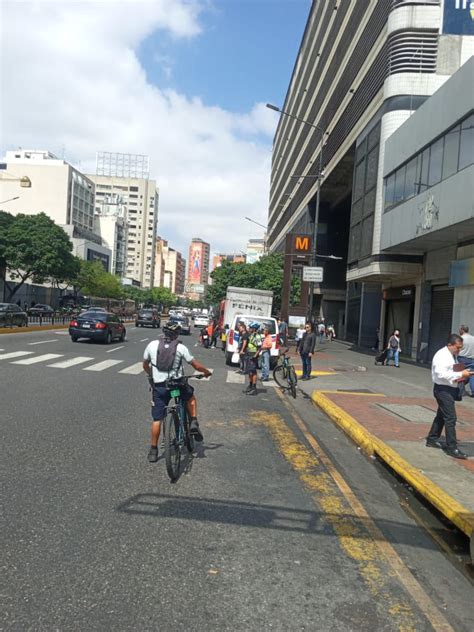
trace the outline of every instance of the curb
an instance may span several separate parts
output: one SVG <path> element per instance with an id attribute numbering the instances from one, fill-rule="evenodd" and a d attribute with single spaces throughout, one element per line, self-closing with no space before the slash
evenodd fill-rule
<path id="1" fill-rule="evenodd" d="M 68 329 L 69 325 L 46 325 L 42 326 L 21 327 L 11 328 L 0 328 L 0 334 L 21 333 L 25 333 L 39 331 L 46 331 L 56 329 Z"/>
<path id="2" fill-rule="evenodd" d="M 369 455 L 377 455 L 395 471 L 443 515 L 463 532 L 470 540 L 470 548 L 471 558 L 474 562 L 474 515 L 422 473 L 406 461 L 392 448 L 380 439 L 376 437 L 360 424 L 350 415 L 328 398 L 323 391 L 313 391 L 311 396 L 313 403 L 321 409 L 335 423 L 344 430 L 347 435 Z"/>

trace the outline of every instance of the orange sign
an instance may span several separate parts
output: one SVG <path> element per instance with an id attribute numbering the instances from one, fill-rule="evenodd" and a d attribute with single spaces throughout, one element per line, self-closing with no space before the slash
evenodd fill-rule
<path id="1" fill-rule="evenodd" d="M 311 246 L 310 241 L 310 237 L 308 236 L 296 236 L 295 239 L 295 249 L 296 251 L 300 251 L 309 252 Z"/>

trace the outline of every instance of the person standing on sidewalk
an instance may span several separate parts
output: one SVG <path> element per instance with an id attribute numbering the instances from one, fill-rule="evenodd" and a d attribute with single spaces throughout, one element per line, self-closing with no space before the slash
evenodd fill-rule
<path id="1" fill-rule="evenodd" d="M 305 332 L 305 327 L 304 325 L 300 325 L 297 329 L 295 334 L 296 348 L 296 352 L 299 352 L 299 348 L 301 343 L 301 341 Z"/>
<path id="2" fill-rule="evenodd" d="M 260 325 L 261 324 L 256 322 L 249 325 L 249 330 L 248 343 L 246 349 L 246 357 L 245 372 L 249 377 L 249 383 L 247 388 L 242 393 L 253 396 L 257 395 L 257 378 L 258 358 L 262 342 L 262 337 L 258 332 Z"/>
<path id="3" fill-rule="evenodd" d="M 277 322 L 278 324 L 278 329 L 280 341 L 280 345 L 282 346 L 286 346 L 287 342 L 288 330 L 288 325 L 285 320 L 280 319 L 279 318 Z"/>
<path id="4" fill-rule="evenodd" d="M 400 342 L 400 332 L 396 328 L 390 337 L 387 348 L 388 350 L 388 356 L 386 366 L 389 366 L 390 359 L 393 359 L 395 367 L 399 369 L 399 354 L 401 353 Z"/>
<path id="5" fill-rule="evenodd" d="M 458 459 L 467 459 L 467 455 L 457 448 L 456 427 L 456 420 L 455 401 L 462 399 L 459 384 L 462 380 L 471 377 L 471 372 L 467 369 L 460 371 L 454 370 L 457 363 L 457 355 L 463 347 L 463 339 L 457 334 L 451 334 L 448 339 L 447 345 L 441 349 L 434 355 L 432 363 L 432 378 L 434 385 L 433 393 L 438 405 L 438 409 L 430 431 L 426 439 L 426 447 L 443 448 L 443 444 L 439 440 L 444 426 L 446 438 L 446 454 Z"/>
<path id="6" fill-rule="evenodd" d="M 307 380 L 311 379 L 312 363 L 312 356 L 314 352 L 316 341 L 316 335 L 314 332 L 313 324 L 309 321 L 305 326 L 305 332 L 300 343 L 299 350 L 302 362 L 302 380 Z"/>
<path id="7" fill-rule="evenodd" d="M 466 369 L 474 370 L 474 337 L 469 332 L 469 327 L 466 325 L 460 325 L 459 334 L 463 340 L 463 346 L 459 354 L 458 359 L 459 363 L 464 364 Z M 470 397 L 474 397 L 474 375 L 471 375 L 469 379 Z"/>
<path id="8" fill-rule="evenodd" d="M 270 363 L 271 349 L 273 344 L 273 340 L 268 327 L 264 327 L 263 332 L 263 340 L 261 348 L 262 368 L 261 381 L 265 382 L 269 381 L 270 367 Z"/>

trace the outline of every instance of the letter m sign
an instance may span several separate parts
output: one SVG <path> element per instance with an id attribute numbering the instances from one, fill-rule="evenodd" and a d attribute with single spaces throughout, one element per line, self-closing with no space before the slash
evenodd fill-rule
<path id="1" fill-rule="evenodd" d="M 301 251 L 308 252 L 310 249 L 310 240 L 309 236 L 296 236 L 295 241 L 295 250 L 297 251 Z"/>

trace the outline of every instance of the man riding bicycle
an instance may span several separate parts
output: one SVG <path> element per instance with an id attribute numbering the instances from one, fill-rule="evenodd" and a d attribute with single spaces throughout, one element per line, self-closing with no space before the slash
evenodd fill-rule
<path id="1" fill-rule="evenodd" d="M 150 382 L 152 386 L 153 402 L 152 406 L 151 445 L 148 456 L 148 461 L 153 463 L 158 460 L 158 443 L 162 422 L 165 416 L 165 409 L 172 397 L 166 385 L 167 380 L 180 378 L 184 375 L 183 360 L 189 364 L 197 371 L 208 377 L 213 373 L 196 360 L 186 346 L 177 341 L 181 328 L 179 323 L 170 322 L 163 326 L 164 339 L 160 340 L 154 340 L 149 343 L 144 352 L 143 361 L 143 368 L 149 377 Z M 187 384 L 181 387 L 181 397 L 186 403 L 187 410 L 190 420 L 190 431 L 194 436 L 196 441 L 203 441 L 203 436 L 200 430 L 197 418 L 197 403 L 193 387 Z"/>

